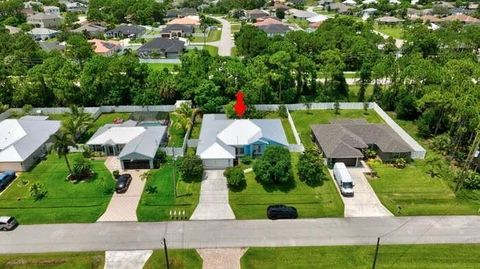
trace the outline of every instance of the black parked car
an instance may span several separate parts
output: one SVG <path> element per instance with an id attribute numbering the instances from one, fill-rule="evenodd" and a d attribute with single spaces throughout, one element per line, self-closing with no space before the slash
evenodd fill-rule
<path id="1" fill-rule="evenodd" d="M 284 205 L 272 205 L 267 208 L 267 216 L 268 218 L 273 220 L 278 219 L 295 219 L 299 216 L 296 209 L 297 208 Z"/>
<path id="2" fill-rule="evenodd" d="M 123 174 L 118 177 L 116 185 L 116 192 L 119 193 L 125 193 L 127 190 L 132 180 L 132 178 L 130 174 Z"/>
<path id="3" fill-rule="evenodd" d="M 16 175 L 14 171 L 4 171 L 6 172 L 0 173 L 0 191 L 4 190 L 11 182 L 15 179 Z"/>

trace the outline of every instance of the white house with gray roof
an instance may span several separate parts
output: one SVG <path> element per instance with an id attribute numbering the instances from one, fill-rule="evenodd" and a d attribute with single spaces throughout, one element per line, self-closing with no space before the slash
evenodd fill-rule
<path id="1" fill-rule="evenodd" d="M 51 140 L 52 135 L 56 133 L 60 127 L 60 121 L 56 121 L 48 120 L 44 117 L 39 117 L 29 116 L 19 119 L 7 119 L 0 122 L 0 171 L 8 170 L 21 171 L 26 171 L 30 169 L 47 150 L 46 144 Z"/>
<path id="2" fill-rule="evenodd" d="M 98 129 L 86 144 L 94 151 L 100 151 L 110 156 L 118 156 L 122 169 L 150 169 L 154 168 L 154 162 L 155 156 L 161 144 L 165 141 L 166 135 L 166 126 L 141 126 L 135 121 L 130 120 L 120 124 L 108 124 Z"/>
<path id="3" fill-rule="evenodd" d="M 262 155 L 266 148 L 270 145 L 275 145 L 288 147 L 288 142 L 280 119 L 239 119 L 235 120 L 226 118 L 224 114 L 205 114 L 203 118 L 196 154 L 201 158 L 206 169 L 223 169 L 228 167 L 232 167 L 239 158 L 245 156 L 257 156 Z"/>

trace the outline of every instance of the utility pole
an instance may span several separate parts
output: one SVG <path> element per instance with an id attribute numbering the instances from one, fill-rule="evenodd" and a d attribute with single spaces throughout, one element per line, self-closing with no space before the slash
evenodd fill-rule
<path id="1" fill-rule="evenodd" d="M 163 238 L 163 243 L 165 256 L 166 264 L 166 269 L 169 269 L 170 268 L 169 265 L 168 251 L 167 247 L 166 240 L 167 239 Z"/>
<path id="2" fill-rule="evenodd" d="M 172 161 L 173 165 L 172 174 L 173 182 L 174 198 L 178 197 L 177 196 L 176 189 L 176 169 L 175 152 L 173 146 L 172 148 L 172 154 L 173 158 Z"/>
<path id="3" fill-rule="evenodd" d="M 378 253 L 380 241 L 380 237 L 378 237 L 377 240 L 376 248 L 375 253 L 374 259 L 372 267 L 372 269 L 375 269 L 376 265 L 376 264 Z"/>

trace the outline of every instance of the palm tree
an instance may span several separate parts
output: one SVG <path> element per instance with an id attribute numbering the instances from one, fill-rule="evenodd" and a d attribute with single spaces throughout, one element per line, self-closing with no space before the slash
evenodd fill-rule
<path id="1" fill-rule="evenodd" d="M 176 128 L 184 130 L 185 132 L 193 127 L 194 122 L 194 118 L 201 112 L 199 109 L 192 109 L 189 103 L 182 103 L 179 108 L 178 107 L 174 113 L 172 114 L 176 116 L 176 120 L 173 124 L 174 128 Z"/>
<path id="2" fill-rule="evenodd" d="M 93 124 L 93 120 L 90 114 L 86 113 L 83 107 L 80 108 L 74 105 L 70 107 L 71 111 L 66 113 L 67 117 L 62 123 L 62 128 L 64 132 L 68 135 L 72 137 L 74 143 L 76 144 L 83 133 L 85 133 Z"/>
<path id="3" fill-rule="evenodd" d="M 53 136 L 53 140 L 54 142 L 53 147 L 57 153 L 59 157 L 59 158 L 64 157 L 66 164 L 70 174 L 73 174 L 72 169 L 68 160 L 69 146 L 73 146 L 76 144 L 75 143 L 71 137 L 71 136 L 65 133 L 60 131 Z"/>

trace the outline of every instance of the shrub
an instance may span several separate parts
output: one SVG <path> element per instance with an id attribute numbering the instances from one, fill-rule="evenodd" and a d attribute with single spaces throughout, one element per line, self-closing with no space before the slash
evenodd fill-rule
<path id="1" fill-rule="evenodd" d="M 90 158 L 92 157 L 92 153 L 93 153 L 91 148 L 85 145 L 83 146 L 83 150 L 82 154 L 84 158 Z"/>
<path id="2" fill-rule="evenodd" d="M 253 160 L 251 156 L 245 156 L 241 158 L 241 163 L 248 165 L 252 163 Z"/>
<path id="3" fill-rule="evenodd" d="M 286 148 L 278 146 L 269 146 L 265 151 L 262 157 L 261 157 L 254 163 L 253 170 L 256 175 L 256 179 L 264 183 L 280 183 L 289 181 L 292 177 L 291 164 L 291 159 L 290 152 Z"/>
<path id="4" fill-rule="evenodd" d="M 181 163 L 179 169 L 182 174 L 184 180 L 198 180 L 202 178 L 203 172 L 203 165 L 202 161 L 198 156 L 194 155 L 187 155 L 181 159 Z"/>
<path id="5" fill-rule="evenodd" d="M 452 142 L 451 137 L 447 134 L 441 134 L 443 135 L 439 135 L 431 139 L 431 143 L 433 148 L 443 153 L 447 152 L 449 148 L 453 147 L 452 146 Z"/>
<path id="6" fill-rule="evenodd" d="M 112 173 L 113 177 L 116 179 L 118 179 L 120 175 L 120 174 L 119 170 L 114 170 Z"/>
<path id="7" fill-rule="evenodd" d="M 373 149 L 369 148 L 364 151 L 364 156 L 368 159 L 372 159 L 376 157 L 377 156 L 377 152 Z"/>
<path id="8" fill-rule="evenodd" d="M 228 167 L 224 172 L 224 176 L 226 177 L 228 186 L 231 187 L 238 187 L 245 183 L 245 177 L 244 173 L 242 169 L 238 167 Z"/>
<path id="9" fill-rule="evenodd" d="M 288 117 L 287 108 L 287 107 L 283 104 L 279 106 L 278 109 L 277 114 L 278 112 L 279 117 L 283 118 L 287 118 Z"/>
<path id="10" fill-rule="evenodd" d="M 334 110 L 335 114 L 338 114 L 336 115 L 340 114 L 340 104 L 337 100 L 334 104 Z"/>
<path id="11" fill-rule="evenodd" d="M 480 189 L 480 174 L 474 171 L 470 170 L 467 174 L 465 178 L 465 187 L 468 189 L 476 190 Z"/>
<path id="12" fill-rule="evenodd" d="M 158 187 L 150 184 L 148 184 L 145 188 L 146 192 L 149 194 L 154 194 L 158 192 L 157 188 Z"/>
<path id="13" fill-rule="evenodd" d="M 166 152 L 160 149 L 158 149 L 155 155 L 154 160 L 155 167 L 158 168 L 159 166 L 167 161 L 167 156 Z"/>
<path id="14" fill-rule="evenodd" d="M 47 192 L 48 191 L 44 190 L 44 186 L 42 184 L 38 183 L 35 183 L 31 185 L 30 190 L 30 196 L 36 201 L 43 199 L 46 196 Z"/>
<path id="15" fill-rule="evenodd" d="M 323 170 L 323 165 L 322 160 L 319 155 L 317 151 L 312 149 L 308 149 L 302 154 L 301 154 L 298 165 L 298 173 L 300 180 L 304 181 L 310 184 L 314 184 L 322 181 L 325 177 Z"/>
<path id="16" fill-rule="evenodd" d="M 393 166 L 396 168 L 402 169 L 406 167 L 407 163 L 407 161 L 403 158 L 395 158 L 393 162 Z"/>
<path id="17" fill-rule="evenodd" d="M 77 158 L 74 163 L 72 169 L 72 174 L 69 179 L 72 180 L 82 180 L 87 179 L 91 177 L 93 173 L 92 170 L 92 166 L 90 161 L 84 158 Z"/>

